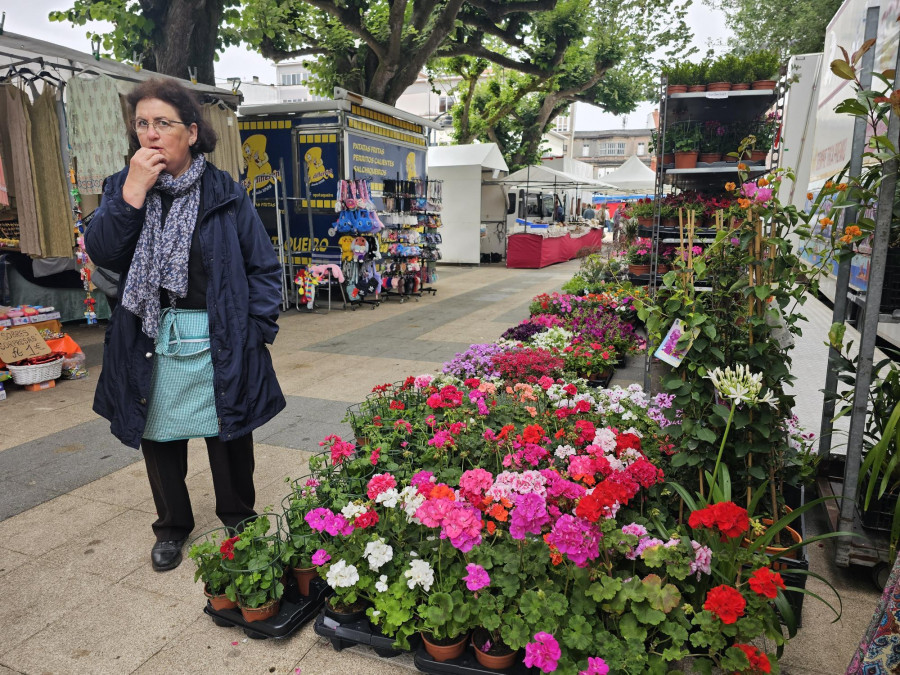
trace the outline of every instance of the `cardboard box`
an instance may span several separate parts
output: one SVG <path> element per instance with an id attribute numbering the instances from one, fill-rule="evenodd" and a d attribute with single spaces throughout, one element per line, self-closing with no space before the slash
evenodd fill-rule
<path id="1" fill-rule="evenodd" d="M 25 391 L 38 391 L 46 389 L 54 388 L 56 384 L 55 380 L 49 380 L 43 382 L 34 384 L 24 385 Z"/>

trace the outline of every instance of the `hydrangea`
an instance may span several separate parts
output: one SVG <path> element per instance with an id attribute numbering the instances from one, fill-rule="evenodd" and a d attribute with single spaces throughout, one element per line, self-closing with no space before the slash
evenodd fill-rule
<path id="1" fill-rule="evenodd" d="M 359 575 L 356 567 L 347 563 L 343 558 L 330 567 L 326 574 L 326 582 L 333 588 L 348 588 L 354 586 L 359 580 Z"/>
<path id="2" fill-rule="evenodd" d="M 364 551 L 363 556 L 368 562 L 370 569 L 378 572 L 379 568 L 393 559 L 393 550 L 391 546 L 385 543 L 384 539 L 376 538 L 367 543 Z"/>
<path id="3" fill-rule="evenodd" d="M 407 579 L 407 585 L 409 589 L 414 589 L 418 584 L 425 592 L 429 591 L 434 581 L 434 571 L 430 564 L 426 561 L 419 559 L 415 559 L 411 561 L 409 569 L 404 571 L 404 575 Z"/>

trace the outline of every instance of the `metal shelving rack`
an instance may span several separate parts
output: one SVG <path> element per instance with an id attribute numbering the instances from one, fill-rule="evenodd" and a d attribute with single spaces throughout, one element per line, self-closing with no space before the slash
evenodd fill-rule
<path id="1" fill-rule="evenodd" d="M 665 187 L 669 185 L 679 190 L 708 188 L 711 184 L 724 181 L 731 177 L 737 177 L 737 162 L 707 165 L 701 164 L 691 169 L 677 169 L 664 166 L 662 159 L 666 151 L 666 137 L 669 126 L 676 122 L 690 121 L 703 122 L 715 120 L 730 122 L 747 122 L 755 119 L 774 104 L 779 115 L 783 112 L 785 86 L 783 76 L 774 90 L 747 90 L 716 92 L 700 92 L 668 94 L 668 78 L 664 74 L 660 80 L 659 94 L 660 108 L 656 170 L 655 209 L 651 239 L 651 270 L 647 284 L 650 295 L 655 298 L 658 288 L 659 276 L 656 272 L 660 243 L 680 243 L 680 238 L 661 237 L 660 211 Z M 770 165 L 748 165 L 748 173 L 752 176 L 761 175 L 778 166 L 780 159 L 780 144 L 772 148 Z M 644 386 L 647 391 L 650 387 L 650 368 L 653 350 L 648 346 L 645 358 Z M 711 243 L 715 238 L 700 236 L 693 239 L 697 243 Z"/>

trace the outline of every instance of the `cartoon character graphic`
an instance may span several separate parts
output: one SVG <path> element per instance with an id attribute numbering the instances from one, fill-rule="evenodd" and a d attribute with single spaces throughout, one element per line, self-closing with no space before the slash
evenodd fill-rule
<path id="1" fill-rule="evenodd" d="M 418 178 L 415 153 L 413 152 L 409 152 L 406 158 L 406 164 L 407 180 L 414 180 Z"/>
<path id="2" fill-rule="evenodd" d="M 247 173 L 247 180 L 252 191 L 256 176 L 272 173 L 272 169 L 266 150 L 266 136 L 258 133 L 247 138 L 242 145 L 243 157 Z M 274 182 L 272 178 L 256 183 L 257 189 L 259 189 Z"/>
<path id="3" fill-rule="evenodd" d="M 304 156 L 310 185 L 316 185 L 329 178 L 334 178 L 334 170 L 326 168 L 322 159 L 322 149 L 319 147 L 310 147 L 306 152 Z"/>

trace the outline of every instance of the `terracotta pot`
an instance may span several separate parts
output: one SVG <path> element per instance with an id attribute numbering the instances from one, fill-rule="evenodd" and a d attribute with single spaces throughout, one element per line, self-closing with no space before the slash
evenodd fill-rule
<path id="1" fill-rule="evenodd" d="M 662 161 L 663 165 L 669 165 L 673 164 L 675 160 L 674 153 L 666 153 L 662 155 Z"/>
<path id="2" fill-rule="evenodd" d="M 468 635 L 462 636 L 457 643 L 446 645 L 431 643 L 424 632 L 421 634 L 426 651 L 435 661 L 443 662 L 448 660 L 455 659 L 462 655 L 468 639 Z"/>
<path id="3" fill-rule="evenodd" d="M 758 162 L 766 160 L 769 154 L 767 150 L 752 150 L 750 156 L 750 160 Z"/>
<path id="4" fill-rule="evenodd" d="M 737 163 L 738 159 L 727 154 L 724 157 L 726 163 Z"/>
<path id="5" fill-rule="evenodd" d="M 728 82 L 715 82 L 707 85 L 707 91 L 711 92 L 718 91 L 728 91 L 732 89 L 732 84 Z"/>
<path id="6" fill-rule="evenodd" d="M 796 559 L 798 550 L 791 551 L 790 553 L 784 554 L 786 547 L 773 546 L 769 545 L 765 550 L 766 554 L 775 559 L 782 557 L 792 559 Z M 800 534 L 796 530 L 786 525 L 783 529 L 788 532 L 792 540 L 793 544 L 801 543 L 803 540 Z M 773 560 L 772 569 L 776 571 L 786 569 L 787 565 Z M 772 525 L 774 521 L 769 518 L 762 518 L 761 521 L 763 525 L 767 527 Z M 741 544 L 747 549 L 752 542 L 745 538 Z"/>
<path id="7" fill-rule="evenodd" d="M 689 85 L 687 89 L 688 93 L 695 93 L 704 92 L 707 90 L 707 86 L 704 84 L 699 84 L 697 85 Z"/>
<path id="8" fill-rule="evenodd" d="M 651 270 L 651 266 L 648 264 L 628 264 L 629 273 L 633 275 L 644 275 L 649 274 Z"/>
<path id="9" fill-rule="evenodd" d="M 756 90 L 773 90 L 776 85 L 776 80 L 756 80 L 751 85 L 751 89 Z"/>
<path id="10" fill-rule="evenodd" d="M 731 90 L 734 91 L 749 90 L 751 85 L 748 83 L 732 83 Z"/>
<path id="11" fill-rule="evenodd" d="M 687 92 L 687 85 L 674 85 L 667 85 L 667 93 L 671 95 L 672 94 L 683 93 Z"/>
<path id="12" fill-rule="evenodd" d="M 280 600 L 272 600 L 267 603 L 257 608 L 240 607 L 243 618 L 247 622 L 254 622 L 268 619 L 276 615 L 280 609 Z"/>
<path id="13" fill-rule="evenodd" d="M 697 161 L 699 152 L 695 151 L 689 152 L 675 152 L 675 169 L 687 169 L 696 168 Z"/>
<path id="14" fill-rule="evenodd" d="M 652 228 L 653 224 L 653 218 L 649 217 L 639 217 L 637 219 L 640 226 L 647 228 Z"/>
<path id="15" fill-rule="evenodd" d="M 678 228 L 678 222 L 677 218 L 664 218 L 661 223 L 661 227 L 674 228 Z"/>
<path id="16" fill-rule="evenodd" d="M 309 568 L 291 568 L 291 571 L 297 583 L 298 589 L 301 595 L 305 597 L 308 597 L 310 593 L 310 582 L 319 575 L 316 567 L 311 567 Z"/>
<path id="17" fill-rule="evenodd" d="M 356 443 L 359 448 L 361 448 L 369 444 L 369 439 L 366 437 L 357 437 L 356 439 Z"/>
<path id="18" fill-rule="evenodd" d="M 665 264 L 658 264 L 657 267 L 657 274 L 662 275 L 666 273 L 671 269 L 669 265 Z"/>
<path id="19" fill-rule="evenodd" d="M 489 654 L 484 652 L 473 642 L 476 659 L 478 663 L 487 668 L 497 670 L 503 669 L 511 667 L 514 663 L 518 654 L 516 651 L 512 651 L 508 654 L 498 656 Z"/>
<path id="20" fill-rule="evenodd" d="M 205 585 L 204 588 L 204 593 L 208 600 L 210 605 L 214 610 L 219 611 L 230 609 L 233 609 L 237 606 L 235 602 L 231 601 L 225 594 L 217 595 L 211 595 Z"/>
<path id="21" fill-rule="evenodd" d="M 708 152 L 706 153 L 700 153 L 699 158 L 699 162 L 706 163 L 714 163 L 720 161 L 722 156 L 720 152 Z"/>

